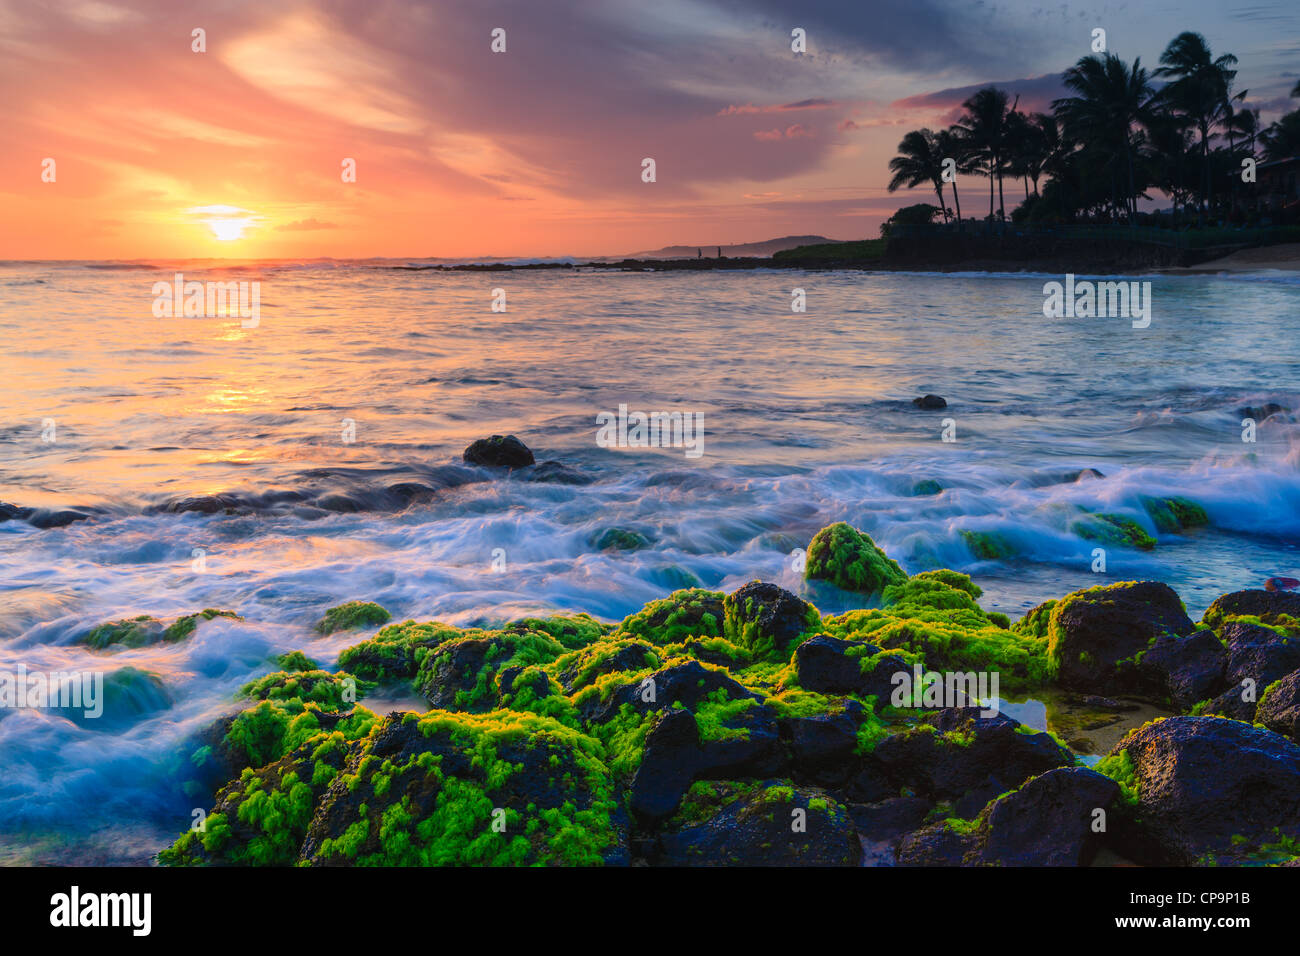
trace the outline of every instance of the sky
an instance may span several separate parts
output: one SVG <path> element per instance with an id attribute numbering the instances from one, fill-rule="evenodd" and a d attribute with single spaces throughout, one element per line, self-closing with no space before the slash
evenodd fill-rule
<path id="1" fill-rule="evenodd" d="M 1021 109 L 1043 109 L 1060 93 L 1059 73 L 1091 50 L 1093 28 L 1106 29 L 1108 49 L 1154 69 L 1166 43 L 1185 28 L 1204 33 L 1214 51 L 1240 57 L 1238 82 L 1267 121 L 1300 104 L 1286 99 L 1300 72 L 1300 4 L 1285 2 L 1218 3 L 1213 0 L 1075 3 L 1046 0 L 800 0 L 336 0 L 185 3 L 177 0 L 0 0 L 0 259 L 67 259 L 554 256 L 627 254 L 673 244 L 718 245 L 809 233 L 843 240 L 876 236 L 881 221 L 900 206 L 934 198 L 928 189 L 887 193 L 888 162 L 906 130 L 950 124 L 966 95 L 992 82 L 1019 94 Z M 987 194 L 986 181 L 959 181 L 967 216 Z M 806 52 L 791 51 L 794 29 L 806 34 Z M 654 159 L 655 182 L 643 182 L 644 159 Z M 504 53 L 491 49 L 496 29 L 504 30 Z"/>

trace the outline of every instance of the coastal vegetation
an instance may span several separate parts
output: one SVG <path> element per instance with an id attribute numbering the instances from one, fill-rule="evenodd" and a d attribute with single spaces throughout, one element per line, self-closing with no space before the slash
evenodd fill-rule
<path id="1" fill-rule="evenodd" d="M 1265 200 L 1269 186 L 1263 178 L 1242 176 L 1243 166 L 1288 160 L 1300 156 L 1300 110 L 1293 110 L 1265 127 L 1247 99 L 1248 91 L 1236 89 L 1238 59 L 1230 53 L 1216 55 L 1202 34 L 1184 31 L 1167 45 L 1155 70 L 1108 52 L 1083 57 L 1061 75 L 1066 95 L 1052 101 L 1049 112 L 1025 112 L 1006 90 L 991 86 L 978 90 L 962 104 L 962 115 L 947 130 L 920 129 L 906 132 L 890 165 L 889 191 L 925 185 L 935 192 L 942 221 L 963 220 L 955 173 L 988 178 L 988 221 L 1024 223 L 1140 223 L 1179 227 L 1296 221 L 1295 197 L 1271 207 Z M 1168 214 L 1142 214 L 1137 204 L 1154 193 L 1165 194 L 1173 204 Z M 1007 180 L 1023 186 L 1023 200 L 1008 213 Z"/>

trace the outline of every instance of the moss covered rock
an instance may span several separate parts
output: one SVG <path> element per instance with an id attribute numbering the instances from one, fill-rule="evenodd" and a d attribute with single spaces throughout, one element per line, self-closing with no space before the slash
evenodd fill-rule
<path id="1" fill-rule="evenodd" d="M 391 620 L 391 614 L 384 608 L 373 602 L 351 601 L 329 609 L 315 627 L 317 631 L 326 635 L 342 630 L 353 630 L 379 626 Z"/>
<path id="2" fill-rule="evenodd" d="M 637 637 L 655 644 L 674 644 L 691 637 L 715 637 L 723 635 L 724 607 L 725 595 L 721 592 L 694 588 L 675 591 L 666 598 L 650 602 L 641 610 L 625 619 L 617 628 L 617 635 Z"/>
<path id="3" fill-rule="evenodd" d="M 816 608 L 775 584 L 753 581 L 724 598 L 723 629 L 725 636 L 736 644 L 746 648 L 757 658 L 787 661 L 796 644 L 816 633 L 821 623 L 820 615 Z"/>
<path id="4" fill-rule="evenodd" d="M 907 577 L 900 566 L 877 547 L 870 537 L 842 521 L 824 528 L 815 535 L 808 547 L 805 568 L 805 577 L 810 580 L 825 580 L 844 590 L 868 594 L 880 593 L 887 586 L 901 582 Z"/>
<path id="5" fill-rule="evenodd" d="M 434 711 L 422 717 L 394 715 L 379 725 L 330 784 L 310 820 L 298 859 L 309 865 L 586 865 L 626 861 L 626 845 L 614 787 L 595 740 L 543 717 L 503 711 L 481 715 L 452 714 Z"/>
<path id="6" fill-rule="evenodd" d="M 1061 684 L 1074 689 L 1110 695 L 1134 688 L 1137 684 L 1136 667 L 1141 655 L 1162 635 L 1187 636 L 1194 628 L 1176 593 L 1166 584 L 1148 581 L 1116 583 L 1075 592 L 1058 601 L 1052 610 L 1048 625 L 1048 670 Z"/>

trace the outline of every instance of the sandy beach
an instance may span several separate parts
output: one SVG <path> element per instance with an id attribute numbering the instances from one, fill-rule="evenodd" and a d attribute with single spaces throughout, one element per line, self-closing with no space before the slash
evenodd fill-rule
<path id="1" fill-rule="evenodd" d="M 1210 274 L 1226 272 L 1251 272 L 1264 270 L 1297 271 L 1300 267 L 1300 243 L 1288 243 L 1241 250 L 1219 259 L 1191 267 L 1174 267 L 1162 271 L 1172 273 L 1193 273 Z"/>

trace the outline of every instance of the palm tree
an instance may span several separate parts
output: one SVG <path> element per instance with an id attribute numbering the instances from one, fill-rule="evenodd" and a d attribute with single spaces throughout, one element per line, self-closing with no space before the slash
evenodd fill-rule
<path id="1" fill-rule="evenodd" d="M 1095 153 L 1108 150 L 1124 157 L 1127 186 L 1124 205 L 1130 222 L 1135 218 L 1137 191 L 1134 175 L 1134 127 L 1152 119 L 1152 92 L 1147 72 L 1136 58 L 1131 68 L 1113 53 L 1083 57 L 1063 75 L 1063 84 L 1077 96 L 1055 100 L 1052 105 L 1070 137 L 1086 145 L 1086 150 Z M 1107 162 L 1111 165 L 1112 193 L 1117 192 L 1113 162 Z"/>
<path id="2" fill-rule="evenodd" d="M 1212 180 L 1209 147 L 1212 127 L 1225 119 L 1225 105 L 1230 99 L 1230 88 L 1237 71 L 1231 68 L 1238 64 L 1235 56 L 1227 54 L 1215 58 L 1203 35 L 1190 31 L 1179 34 L 1167 47 L 1160 57 L 1161 67 L 1155 71 L 1154 76 L 1173 80 L 1161 93 L 1162 100 L 1193 119 L 1200 133 L 1204 184 L 1202 217 L 1212 202 Z"/>
<path id="3" fill-rule="evenodd" d="M 970 174 L 978 171 L 971 158 L 969 146 L 955 128 L 939 131 L 936 135 L 937 149 L 942 160 L 953 160 L 955 174 Z M 959 194 L 955 177 L 951 185 L 956 208 L 956 220 L 960 226 L 962 219 Z"/>
<path id="4" fill-rule="evenodd" d="M 1148 125 L 1152 149 L 1150 158 L 1152 162 L 1150 173 L 1155 185 L 1170 196 L 1176 220 L 1181 206 L 1189 206 L 1197 189 L 1188 185 L 1187 169 L 1194 164 L 1191 124 L 1187 117 L 1168 111 L 1162 110 L 1155 113 Z M 1242 116 L 1249 115 L 1249 111 L 1243 111 Z"/>
<path id="5" fill-rule="evenodd" d="M 987 87 L 980 90 L 963 103 L 964 113 L 954 127 L 969 147 L 969 156 L 976 167 L 990 177 L 990 220 L 993 215 L 993 184 L 996 176 L 998 187 L 1000 217 L 1005 220 L 1002 180 L 1008 147 L 1009 130 L 1007 93 L 994 87 Z"/>
<path id="6" fill-rule="evenodd" d="M 1265 158 L 1270 161 L 1280 160 L 1300 156 L 1300 109 L 1283 116 L 1260 134 Z"/>
<path id="7" fill-rule="evenodd" d="M 889 168 L 894 174 L 887 187 L 890 193 L 904 186 L 912 188 L 928 181 L 934 188 L 946 223 L 948 215 L 943 196 L 943 154 L 939 148 L 936 134 L 927 128 L 908 132 L 899 144 L 898 153 L 889 163 Z"/>

